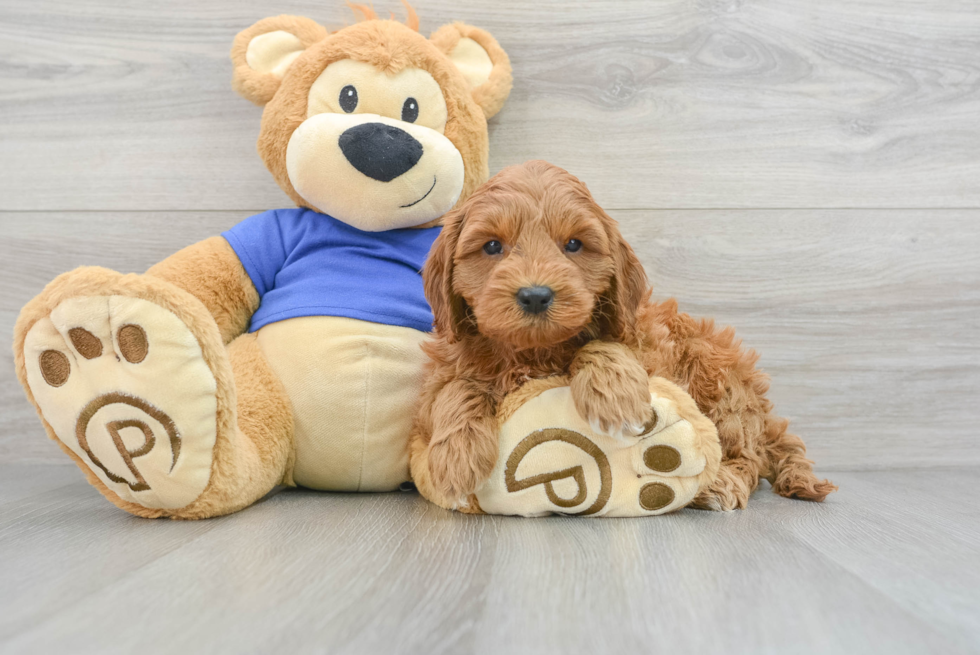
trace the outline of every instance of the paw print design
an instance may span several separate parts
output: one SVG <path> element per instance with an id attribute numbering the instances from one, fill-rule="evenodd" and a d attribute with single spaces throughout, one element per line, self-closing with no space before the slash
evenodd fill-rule
<path id="1" fill-rule="evenodd" d="M 122 296 L 75 297 L 59 304 L 49 316 L 36 322 L 25 339 L 24 353 L 28 384 L 44 419 L 58 437 L 115 495 L 148 508 L 177 509 L 192 503 L 204 490 L 210 478 L 216 434 L 216 382 L 195 337 L 177 315 L 147 300 Z"/>
<path id="2" fill-rule="evenodd" d="M 662 514 L 683 508 L 716 473 L 721 456 L 715 426 L 695 409 L 693 401 L 679 402 L 685 393 L 664 380 L 657 379 L 651 390 L 651 417 L 638 437 L 622 439 L 593 430 L 574 408 L 569 387 L 552 387 L 528 401 L 503 423 L 500 430 L 500 459 L 489 479 L 475 494 L 481 509 L 486 513 L 531 516 L 558 514 L 582 516 L 638 516 Z"/>

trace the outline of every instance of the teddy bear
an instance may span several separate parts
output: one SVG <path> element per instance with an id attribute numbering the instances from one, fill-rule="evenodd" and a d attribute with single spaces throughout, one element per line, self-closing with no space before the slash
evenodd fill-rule
<path id="1" fill-rule="evenodd" d="M 59 276 L 22 309 L 14 331 L 16 373 L 48 434 L 112 503 L 137 516 L 193 519 L 223 515 L 245 508 L 279 485 L 350 491 L 391 491 L 410 480 L 407 443 L 425 357 L 420 345 L 434 320 L 423 293 L 420 271 L 444 214 L 488 179 L 488 119 L 500 111 L 511 89 L 511 67 L 506 53 L 488 32 L 461 23 L 445 24 L 427 39 L 418 32 L 418 18 L 409 6 L 406 23 L 379 19 L 370 8 L 355 6 L 363 19 L 333 33 L 308 18 L 284 15 L 263 19 L 237 35 L 232 46 L 233 89 L 264 108 L 257 148 L 270 173 L 297 207 L 267 211 L 174 254 L 140 274 L 123 274 L 99 267 L 83 267 Z"/>

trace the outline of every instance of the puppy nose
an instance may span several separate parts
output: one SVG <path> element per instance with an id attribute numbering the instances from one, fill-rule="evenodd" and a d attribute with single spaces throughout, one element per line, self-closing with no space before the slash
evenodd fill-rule
<path id="1" fill-rule="evenodd" d="M 400 176 L 412 168 L 423 155 L 423 145 L 404 130 L 382 123 L 365 123 L 349 128 L 340 135 L 338 143 L 343 154 L 353 167 L 366 176 L 382 182 L 388 182 Z"/>
<path id="2" fill-rule="evenodd" d="M 538 314 L 547 310 L 552 303 L 554 298 L 554 292 L 548 287 L 540 286 L 522 288 L 516 293 L 516 298 L 519 305 L 524 312 L 530 314 Z"/>

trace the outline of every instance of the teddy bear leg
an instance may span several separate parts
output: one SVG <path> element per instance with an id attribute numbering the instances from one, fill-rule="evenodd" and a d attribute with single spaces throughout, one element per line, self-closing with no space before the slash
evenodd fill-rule
<path id="1" fill-rule="evenodd" d="M 714 424 L 699 411 L 693 399 L 676 385 L 662 378 L 650 378 L 652 419 L 639 437 L 618 438 L 594 431 L 576 410 L 569 387 L 541 381 L 544 391 L 525 401 L 529 391 L 523 389 L 518 408 L 504 413 L 500 433 L 500 457 L 492 475 L 475 494 L 479 507 L 487 513 L 532 516 L 559 514 L 590 516 L 646 516 L 666 513 L 684 507 L 717 476 L 722 454 Z"/>
<path id="2" fill-rule="evenodd" d="M 235 425 L 218 430 L 214 461 L 209 486 L 194 503 L 173 513 L 173 518 L 203 518 L 231 513 L 249 506 L 264 496 L 278 484 L 287 483 L 293 452 L 293 416 L 291 404 L 282 383 L 267 361 L 254 333 L 241 335 L 228 345 L 227 352 L 233 375 L 236 400 Z"/>
<path id="3" fill-rule="evenodd" d="M 263 373 L 252 337 L 224 346 L 214 319 L 198 299 L 169 283 L 149 276 L 120 274 L 101 268 L 82 268 L 59 277 L 23 309 L 15 330 L 15 358 L 18 376 L 48 432 L 86 474 L 90 482 L 119 507 L 143 517 L 201 518 L 236 511 L 271 489 L 285 469 L 285 454 L 270 464 L 257 444 L 263 437 L 246 438 L 239 426 L 235 378 L 237 373 L 248 381 L 241 391 L 242 403 L 254 403 L 253 382 Z M 272 388 L 260 408 L 286 403 Z M 282 433 L 289 432 L 289 424 L 275 428 Z M 259 409 L 242 413 L 248 418 Z M 250 431 L 256 420 L 245 422 Z"/>

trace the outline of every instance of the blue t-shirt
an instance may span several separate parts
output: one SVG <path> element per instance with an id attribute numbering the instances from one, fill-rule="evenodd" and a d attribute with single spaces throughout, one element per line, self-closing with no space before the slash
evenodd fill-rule
<path id="1" fill-rule="evenodd" d="M 261 303 L 251 320 L 250 331 L 254 332 L 265 325 L 290 318 L 306 316 L 339 316 L 384 324 L 408 327 L 427 332 L 432 330 L 433 316 L 424 295 L 420 272 L 429 250 L 441 228 L 401 229 L 378 232 L 361 231 L 327 215 L 308 209 L 295 208 L 268 211 L 248 218 L 222 234 L 235 251 L 259 294 Z"/>

